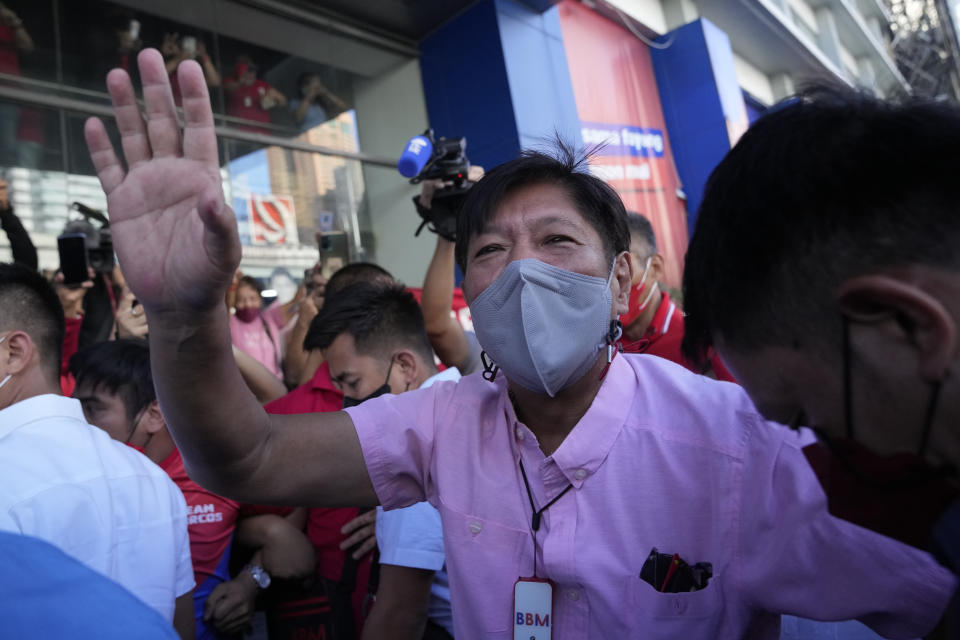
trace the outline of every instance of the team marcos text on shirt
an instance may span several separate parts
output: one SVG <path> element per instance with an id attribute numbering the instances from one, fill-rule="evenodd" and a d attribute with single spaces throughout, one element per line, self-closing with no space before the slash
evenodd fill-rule
<path id="1" fill-rule="evenodd" d="M 229 569 L 231 546 L 240 508 L 237 502 L 219 496 L 203 488 L 189 478 L 179 451 L 175 450 L 159 465 L 170 477 L 182 492 L 187 503 L 187 525 L 196 587 L 193 594 L 198 640 L 220 637 L 202 621 L 206 600 L 217 585 L 230 579 Z"/>
<path id="2" fill-rule="evenodd" d="M 924 553 L 830 516 L 822 490 L 800 451 L 800 436 L 786 428 L 762 420 L 740 387 L 698 376 L 664 359 L 642 355 L 616 356 L 593 404 L 558 449 L 546 458 L 531 431 L 516 419 L 502 375 L 493 384 L 476 375 L 395 396 L 383 396 L 349 409 L 376 493 L 386 510 L 427 499 L 441 512 L 457 638 L 512 638 L 514 582 L 534 573 L 531 509 L 518 465 L 522 459 L 536 505 L 545 505 L 571 483 L 574 487 L 544 513 L 538 535 L 537 576 L 554 581 L 553 639 L 605 638 L 779 638 L 779 613 L 829 620 L 860 618 L 888 636 L 919 637 L 934 627 L 956 587 L 956 578 Z M 677 554 L 689 563 L 711 562 L 714 574 L 705 589 L 684 593 L 660 593 L 638 575 L 653 547 L 661 553 Z"/>

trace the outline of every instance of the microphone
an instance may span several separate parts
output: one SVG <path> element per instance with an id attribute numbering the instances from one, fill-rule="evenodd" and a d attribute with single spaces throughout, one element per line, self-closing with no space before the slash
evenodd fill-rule
<path id="1" fill-rule="evenodd" d="M 403 177 L 412 178 L 420 174 L 431 158 L 433 154 L 433 144 L 430 139 L 423 135 L 418 135 L 410 139 L 407 144 L 397 163 L 397 167 L 399 172 Z"/>

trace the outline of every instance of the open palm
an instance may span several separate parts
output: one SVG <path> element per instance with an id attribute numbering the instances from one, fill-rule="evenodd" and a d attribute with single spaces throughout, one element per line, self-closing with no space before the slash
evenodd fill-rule
<path id="1" fill-rule="evenodd" d="M 147 121 L 141 116 L 128 73 L 114 68 L 106 78 L 128 168 L 125 172 L 99 118 L 88 119 L 85 130 L 88 147 L 107 199 L 113 237 L 120 264 L 129 287 L 148 311 L 178 311 L 205 310 L 222 303 L 223 295 L 240 260 L 240 247 L 234 213 L 224 204 L 212 112 L 201 67 L 191 60 L 179 65 L 178 72 L 183 101 L 185 126 L 182 138 L 168 78 L 160 52 L 149 48 L 138 55 Z"/>

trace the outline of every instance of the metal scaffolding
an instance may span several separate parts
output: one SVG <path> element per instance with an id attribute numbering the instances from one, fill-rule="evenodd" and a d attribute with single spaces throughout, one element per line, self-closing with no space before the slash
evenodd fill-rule
<path id="1" fill-rule="evenodd" d="M 914 95 L 932 98 L 960 101 L 960 51 L 955 24 L 946 0 L 886 0 L 891 14 L 890 28 L 893 38 L 891 43 L 898 67 L 908 82 Z"/>

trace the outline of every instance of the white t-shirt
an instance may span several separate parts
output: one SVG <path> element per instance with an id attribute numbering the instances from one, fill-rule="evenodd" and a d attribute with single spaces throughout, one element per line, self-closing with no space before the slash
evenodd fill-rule
<path id="1" fill-rule="evenodd" d="M 376 536 L 380 554 L 380 563 L 435 571 L 428 611 L 428 618 L 453 635 L 453 624 L 448 577 L 445 568 L 445 557 L 440 512 L 426 501 L 404 508 L 384 512 L 381 506 L 377 508 Z M 419 388 L 426 388 L 439 381 L 457 381 L 461 377 L 457 368 L 450 368 L 426 380 Z"/>
<path id="2" fill-rule="evenodd" d="M 0 530 L 27 534 L 45 540 L 91 568 L 121 584 L 169 620 L 173 620 L 175 598 L 192 591 L 194 584 L 187 529 L 186 503 L 181 492 L 162 469 L 134 449 L 111 439 L 109 435 L 85 421 L 79 401 L 55 395 L 41 395 L 24 400 L 0 411 Z"/>

